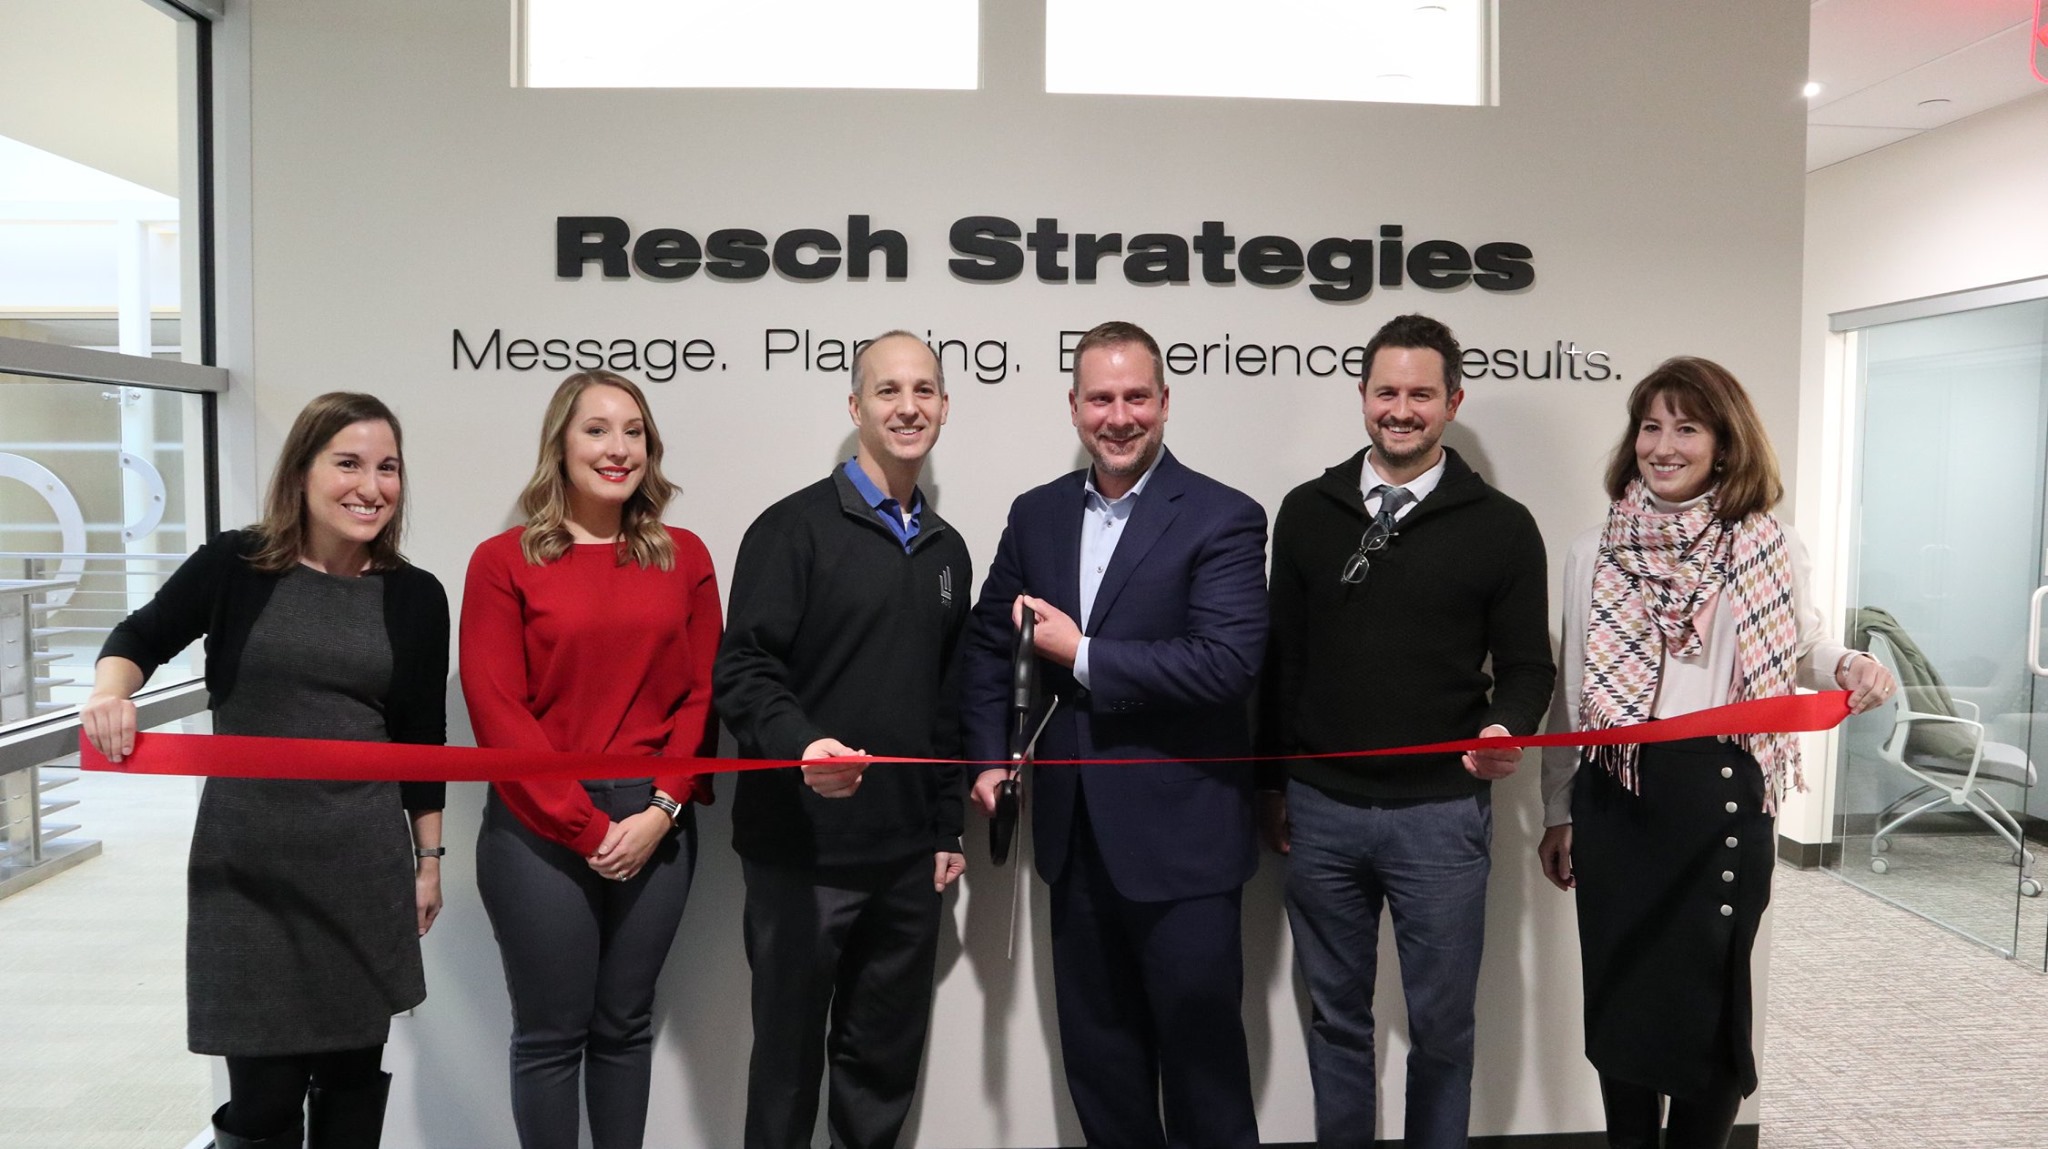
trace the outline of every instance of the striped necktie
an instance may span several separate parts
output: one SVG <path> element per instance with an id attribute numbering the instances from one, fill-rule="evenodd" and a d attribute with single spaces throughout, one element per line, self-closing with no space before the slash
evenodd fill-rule
<path id="1" fill-rule="evenodd" d="M 1391 535 L 1399 512 L 1414 501 L 1414 495 L 1403 486 L 1383 484 L 1374 488 L 1374 492 L 1381 496 L 1381 505 L 1371 524 L 1374 531 L 1382 535 Z"/>

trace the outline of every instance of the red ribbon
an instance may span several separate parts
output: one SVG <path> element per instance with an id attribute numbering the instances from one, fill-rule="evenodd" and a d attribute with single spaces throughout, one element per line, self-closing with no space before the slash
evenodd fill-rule
<path id="1" fill-rule="evenodd" d="M 142 774 L 314 780 L 425 780 L 468 781 L 636 778 L 650 774 L 652 758 L 639 756 L 220 735 L 189 735 L 159 732 L 137 734 L 134 752 L 120 763 L 110 763 L 80 735 L 82 769 Z M 1752 700 L 1626 727 L 1524 736 L 1498 736 L 1371 750 L 1280 756 L 1247 756 L 1193 760 L 1208 762 L 1332 760 L 1472 751 L 1477 749 L 1607 745 L 1664 742 L 1700 737 L 1821 731 L 1837 726 L 1848 715 L 1848 692 L 1835 691 Z M 660 759 L 664 773 L 711 774 L 796 766 L 800 762 L 783 760 L 676 757 Z M 1060 766 L 1138 765 L 1159 759 L 1038 759 L 1036 764 Z M 940 759 L 876 756 L 826 760 L 878 762 L 936 762 Z M 966 760 L 969 766 L 1005 766 L 1007 761 Z"/>

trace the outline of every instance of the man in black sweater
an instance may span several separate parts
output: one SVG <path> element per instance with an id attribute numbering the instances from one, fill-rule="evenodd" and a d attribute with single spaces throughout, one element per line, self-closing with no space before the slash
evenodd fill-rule
<path id="1" fill-rule="evenodd" d="M 1546 559 L 1541 537 L 1527 509 L 1489 486 L 1439 439 L 1462 402 L 1459 345 L 1445 325 L 1418 314 L 1390 320 L 1368 344 L 1361 392 L 1370 447 L 1289 493 L 1276 518 L 1270 591 L 1271 626 L 1261 690 L 1259 750 L 1275 757 L 1532 733 L 1547 710 L 1555 675 L 1547 631 Z M 1518 750 L 1271 764 L 1262 778 L 1261 825 L 1270 846 L 1290 856 L 1286 901 L 1300 969 L 1314 1005 L 1308 1044 L 1319 1146 L 1371 1146 L 1376 1135 L 1373 993 L 1380 913 L 1391 906 L 1410 1023 L 1405 1142 L 1412 1149 L 1466 1146 L 1474 1049 L 1474 1013 L 1490 861 L 1490 782 L 1516 770 Z"/>
<path id="2" fill-rule="evenodd" d="M 731 586 L 728 625 L 714 671 L 715 706 L 748 757 L 817 760 L 863 754 L 931 758 L 958 757 L 958 719 L 953 682 L 974 579 L 966 544 L 925 502 L 916 482 L 948 412 L 942 370 L 930 348 L 909 333 L 895 330 L 857 349 L 848 409 L 858 430 L 858 453 L 830 475 L 767 508 L 742 538 Z M 746 887 L 744 938 L 753 978 L 753 1030 L 744 1143 L 749 1149 L 801 1149 L 811 1144 L 820 1078 L 830 1054 L 829 1120 L 833 1144 L 858 1149 L 893 1147 L 909 1110 L 927 1033 L 943 890 L 960 876 L 963 779 L 959 765 L 884 765 L 820 761 L 817 765 L 742 773 L 732 819 Z"/>

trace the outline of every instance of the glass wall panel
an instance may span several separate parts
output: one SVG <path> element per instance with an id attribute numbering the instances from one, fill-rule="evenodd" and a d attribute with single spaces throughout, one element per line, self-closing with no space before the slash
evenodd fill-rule
<path id="1" fill-rule="evenodd" d="M 1853 335 L 1861 420 L 1852 584 L 1851 638 L 1897 669 L 1903 688 L 1897 701 L 1851 720 L 1845 728 L 1835 800 L 1841 875 L 1887 899 L 2009 954 L 2041 937 L 2041 883 L 2048 873 L 2034 868 L 2041 816 L 2048 815 L 2035 763 L 2048 761 L 2048 690 L 2030 666 L 2039 664 L 2029 611 L 2048 571 L 2043 525 L 2048 431 L 2048 300 L 2034 300 L 1872 326 Z"/>
<path id="2" fill-rule="evenodd" d="M 207 365 L 203 164 L 208 28 L 150 0 L 0 0 L 0 969 L 9 974 L 0 1027 L 0 1129 L 8 1145 L 179 1145 L 193 1140 L 212 1104 L 207 1062 L 183 1051 L 183 866 L 198 788 L 193 780 L 78 772 L 76 704 L 88 694 L 96 653 L 112 626 L 149 597 L 203 537 L 211 516 L 211 394 L 226 389 L 226 372 Z M 160 670 L 136 703 L 143 727 L 205 717 L 197 646 Z"/>
<path id="3" fill-rule="evenodd" d="M 199 362 L 200 344 L 185 331 L 187 283 L 196 283 L 196 210 L 188 189 L 195 186 L 192 55 L 180 48 L 194 27 L 141 0 L 0 0 L 0 181 L 0 336 Z"/>
<path id="4" fill-rule="evenodd" d="M 203 397 L 194 394 L 0 374 L 0 597 L 0 729 L 75 706 L 89 691 L 95 654 L 112 626 L 147 598 L 204 537 Z M 152 679 L 160 685 L 195 675 L 196 646 Z"/>

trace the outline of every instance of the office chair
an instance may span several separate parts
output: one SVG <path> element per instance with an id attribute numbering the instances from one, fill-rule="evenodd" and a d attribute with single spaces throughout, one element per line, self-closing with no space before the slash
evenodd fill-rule
<path id="1" fill-rule="evenodd" d="M 1911 777 L 1917 785 L 1880 811 L 1870 846 L 1870 869 L 1877 874 L 1889 872 L 1890 837 L 1923 815 L 1966 809 L 2010 846 L 2010 862 L 2020 867 L 2020 892 L 2029 898 L 2041 895 L 2042 885 L 2034 876 L 2035 855 L 2025 847 L 2023 828 L 2007 807 L 1984 787 L 1989 783 L 2031 788 L 2037 781 L 2037 770 L 2022 747 L 1986 739 L 1978 705 L 1954 698 L 1926 656 L 1888 612 L 1866 606 L 1857 610 L 1852 640 L 1893 669 L 1902 688 L 1894 702 L 1893 727 L 1875 756 Z"/>

